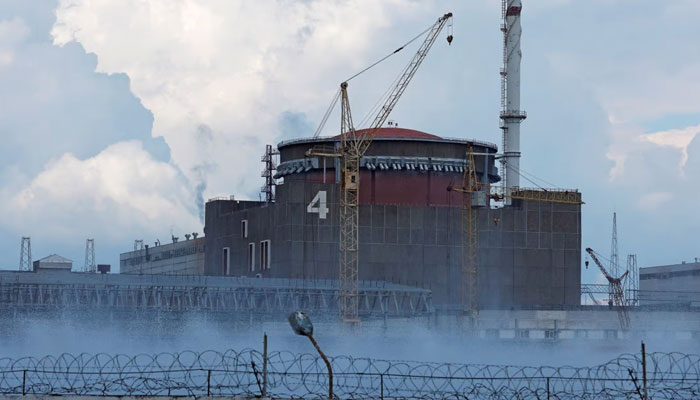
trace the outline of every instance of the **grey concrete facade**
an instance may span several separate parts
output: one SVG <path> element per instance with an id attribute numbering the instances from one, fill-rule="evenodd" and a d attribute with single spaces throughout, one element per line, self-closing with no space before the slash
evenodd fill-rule
<path id="1" fill-rule="evenodd" d="M 442 138 L 428 133 L 402 128 L 391 127 L 378 130 L 369 148 L 360 160 L 359 209 L 359 279 L 391 282 L 432 290 L 435 305 L 455 306 L 461 304 L 462 256 L 462 194 L 457 189 L 463 186 L 463 173 L 468 166 L 467 153 L 472 150 L 476 177 L 485 190 L 500 180 L 495 162 L 497 145 L 471 140 Z M 339 159 L 332 156 L 340 137 L 293 139 L 278 145 L 280 161 L 274 176 L 282 180 L 276 187 L 275 201 L 270 203 L 217 199 L 207 202 L 205 214 L 206 275 L 257 276 L 308 279 L 337 279 L 339 275 Z M 482 307 L 506 308 L 512 306 L 543 305 L 580 305 L 581 205 L 515 200 L 509 207 L 491 208 L 483 196 L 482 207 L 476 209 L 478 220 L 479 295 Z"/>
<path id="2" fill-rule="evenodd" d="M 300 177 L 286 177 L 284 184 L 277 186 L 277 202 L 269 204 L 228 200 L 216 200 L 206 203 L 206 275 L 225 275 L 223 248 L 228 248 L 230 259 L 229 276 L 256 276 L 310 279 L 338 279 L 338 185 L 320 183 Z M 576 305 L 580 303 L 581 216 L 580 206 L 526 201 L 515 201 L 513 206 L 499 209 L 478 208 L 479 228 L 480 294 L 483 307 L 508 307 L 512 305 Z M 360 279 L 388 281 L 432 290 L 434 304 L 458 304 L 460 299 L 461 255 L 461 207 L 368 204 L 360 206 Z M 319 213 L 307 211 L 309 204 L 322 191 L 326 192 L 328 214 L 324 220 Z M 260 246 L 263 241 L 270 241 L 270 269 L 261 268 Z M 242 220 L 247 220 L 247 238 L 242 227 Z"/>
<path id="3" fill-rule="evenodd" d="M 151 247 L 147 246 L 143 249 L 120 254 L 120 273 L 125 274 L 155 274 L 178 275 L 204 275 L 205 244 L 205 240 L 202 236 L 198 238 L 187 240 Z"/>
<path id="4" fill-rule="evenodd" d="M 640 268 L 639 273 L 639 299 L 641 305 L 658 304 L 683 305 L 700 306 L 700 263 L 696 262 Z"/>

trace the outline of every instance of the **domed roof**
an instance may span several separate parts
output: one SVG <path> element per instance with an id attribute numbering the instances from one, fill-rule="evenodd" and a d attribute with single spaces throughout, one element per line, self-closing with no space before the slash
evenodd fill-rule
<path id="1" fill-rule="evenodd" d="M 375 139 L 442 139 L 438 136 L 417 130 L 394 127 L 383 127 L 379 128 L 375 135 Z M 369 129 L 361 129 L 356 132 L 361 134 Z M 334 137 L 339 138 L 340 134 Z"/>

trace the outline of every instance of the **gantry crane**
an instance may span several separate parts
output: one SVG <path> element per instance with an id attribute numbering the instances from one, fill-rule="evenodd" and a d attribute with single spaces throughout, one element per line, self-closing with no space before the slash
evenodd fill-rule
<path id="1" fill-rule="evenodd" d="M 358 321 L 358 205 L 360 181 L 360 160 L 370 146 L 378 130 L 384 124 L 441 31 L 453 14 L 447 13 L 442 16 L 428 29 L 426 38 L 401 75 L 368 129 L 356 130 L 353 123 L 347 90 L 348 86 L 347 80 L 340 84 L 341 121 L 340 147 L 335 151 L 311 148 L 306 155 L 313 156 L 339 157 L 340 161 L 339 238 L 339 277 L 340 281 L 339 296 L 340 316 L 342 320 L 353 322 Z M 452 40 L 451 33 L 447 38 L 449 44 Z M 401 50 L 403 46 L 395 50 L 392 55 Z"/>
<path id="2" fill-rule="evenodd" d="M 627 308 L 627 304 L 624 297 L 624 291 L 622 286 L 622 282 L 630 271 L 627 271 L 618 278 L 612 277 L 604 267 L 594 251 L 590 248 L 586 248 L 586 252 L 590 255 L 594 262 L 599 268 L 610 285 L 612 289 L 612 298 L 608 300 L 610 306 L 615 305 L 617 309 L 621 327 L 624 330 L 628 330 L 630 323 L 630 319 Z M 588 261 L 586 261 L 586 266 L 588 266 Z"/>
<path id="3" fill-rule="evenodd" d="M 464 169 L 461 189 L 450 186 L 446 190 L 462 193 L 462 246 L 461 269 L 461 312 L 469 317 L 470 328 L 476 328 L 480 309 L 479 290 L 478 233 L 477 217 L 474 207 L 480 203 L 488 208 L 490 200 L 501 201 L 508 199 L 513 199 L 577 205 L 583 204 L 580 197 L 580 193 L 576 191 L 556 189 L 545 189 L 492 187 L 489 183 L 480 183 L 477 178 L 474 160 L 475 155 L 490 157 L 494 157 L 498 154 L 490 153 L 475 153 L 470 143 L 466 155 L 466 164 Z"/>

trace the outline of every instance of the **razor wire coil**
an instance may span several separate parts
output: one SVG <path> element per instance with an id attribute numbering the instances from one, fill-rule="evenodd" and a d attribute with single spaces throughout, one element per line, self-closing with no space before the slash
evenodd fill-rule
<path id="1" fill-rule="evenodd" d="M 128 355 L 90 354 L 64 354 L 39 358 L 0 358 L 0 394 L 87 395 L 143 395 L 200 396 L 205 395 L 260 396 L 265 380 L 268 396 L 291 398 L 324 398 L 327 394 L 328 377 L 325 365 L 316 355 L 275 352 L 268 354 L 266 378 L 262 376 L 263 355 L 259 351 L 247 349 L 240 351 L 213 351 Z M 639 399 L 631 373 L 641 385 L 642 365 L 639 355 L 624 354 L 603 364 L 591 367 L 551 366 L 534 367 L 522 366 L 393 361 L 343 356 L 332 357 L 335 394 L 338 398 L 431 399 Z M 677 353 L 649 353 L 647 357 L 647 389 L 650 397 L 658 399 L 696 398 L 700 396 L 700 356 Z"/>

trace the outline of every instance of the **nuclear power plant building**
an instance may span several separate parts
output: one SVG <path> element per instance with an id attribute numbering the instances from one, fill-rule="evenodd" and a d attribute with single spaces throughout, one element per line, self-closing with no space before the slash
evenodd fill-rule
<path id="1" fill-rule="evenodd" d="M 397 283 L 431 290 L 435 306 L 449 307 L 459 305 L 461 300 L 464 194 L 460 194 L 468 149 L 472 146 L 477 179 L 487 187 L 500 181 L 495 161 L 497 145 L 476 141 L 444 138 L 415 130 L 387 127 L 378 130 L 374 140 L 360 162 L 359 217 L 359 279 Z M 205 274 L 310 279 L 339 279 L 339 160 L 330 153 L 340 145 L 340 136 L 291 140 L 280 143 L 274 201 L 241 201 L 229 199 L 213 199 L 206 203 L 205 226 Z M 581 205 L 514 199 L 499 208 L 490 207 L 486 196 L 473 199 L 478 223 L 478 293 L 482 307 L 555 306 L 580 304 Z M 312 147 L 318 155 L 326 149 L 329 155 L 306 156 Z"/>

